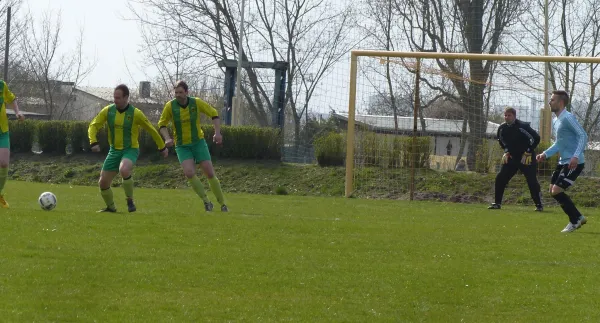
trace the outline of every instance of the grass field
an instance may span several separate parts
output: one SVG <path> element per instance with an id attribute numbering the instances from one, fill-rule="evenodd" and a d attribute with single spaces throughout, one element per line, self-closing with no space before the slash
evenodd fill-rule
<path id="1" fill-rule="evenodd" d="M 469 204 L 239 194 L 229 195 L 231 213 L 204 213 L 201 203 L 190 190 L 137 189 L 136 194 L 138 213 L 125 213 L 121 188 L 114 188 L 120 214 L 95 214 L 102 204 L 96 188 L 10 181 L 7 188 L 11 209 L 0 210 L 0 317 L 2 321 L 111 322 L 289 321 L 365 322 L 369 321 L 422 322 L 600 322 L 598 234 L 598 211 L 584 208 L 589 224 L 572 234 L 559 233 L 568 221 L 559 208 L 550 208 L 542 214 L 532 212 L 530 207 L 506 206 L 502 211 L 487 211 L 483 205 Z M 39 209 L 36 198 L 44 190 L 56 192 L 59 202 L 55 210 L 49 212 Z"/>

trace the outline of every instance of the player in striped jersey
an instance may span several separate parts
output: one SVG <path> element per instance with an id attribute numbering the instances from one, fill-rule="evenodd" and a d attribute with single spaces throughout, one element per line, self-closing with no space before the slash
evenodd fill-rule
<path id="1" fill-rule="evenodd" d="M 139 138 L 140 126 L 150 133 L 163 157 L 167 157 L 168 151 L 162 138 L 156 129 L 150 122 L 142 111 L 129 104 L 129 90 L 126 85 L 122 84 L 116 87 L 114 91 L 114 103 L 103 108 L 90 124 L 88 130 L 88 134 L 92 151 L 100 153 L 100 147 L 97 140 L 97 132 L 106 124 L 108 128 L 108 139 L 110 147 L 109 152 L 104 162 L 100 176 L 99 185 L 102 197 L 107 207 L 98 212 L 116 212 L 116 207 L 113 198 L 113 193 L 111 189 L 111 183 L 118 172 L 121 176 L 129 212 L 137 211 L 133 199 L 134 184 L 131 174 L 139 154 Z"/>
<path id="2" fill-rule="evenodd" d="M 226 212 L 228 211 L 219 180 L 215 174 L 209 150 L 200 125 L 200 118 L 201 112 L 211 118 L 214 128 L 213 143 L 222 144 L 222 136 L 220 132 L 220 124 L 217 110 L 199 98 L 189 96 L 188 86 L 184 81 L 180 81 L 174 86 L 175 98 L 165 104 L 158 125 L 168 148 L 174 144 L 176 152 L 184 173 L 194 191 L 203 200 L 206 211 L 212 211 L 213 205 L 209 199 L 200 180 L 196 174 L 196 167 L 201 167 L 208 180 L 210 187 L 221 207 L 221 211 Z M 166 127 L 171 123 L 173 127 L 173 138 L 172 140 Z"/>
<path id="3" fill-rule="evenodd" d="M 10 91 L 6 83 L 2 80 L 0 80 L 0 207 L 8 209 L 9 205 L 4 197 L 4 187 L 7 180 L 10 155 L 10 139 L 8 121 L 6 109 L 9 107 L 13 109 L 16 117 L 20 120 L 24 120 L 24 116 L 20 112 L 17 104 L 15 95 Z"/>

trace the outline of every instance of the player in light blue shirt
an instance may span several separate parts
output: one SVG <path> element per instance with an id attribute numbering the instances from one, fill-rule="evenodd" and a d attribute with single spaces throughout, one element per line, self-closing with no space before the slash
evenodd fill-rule
<path id="1" fill-rule="evenodd" d="M 584 151 L 587 145 L 588 137 L 585 131 L 573 114 L 564 109 L 569 102 L 569 97 L 567 91 L 554 91 L 549 103 L 551 110 L 556 116 L 553 125 L 556 137 L 555 142 L 546 150 L 535 157 L 540 162 L 558 153 L 560 154 L 560 158 L 555 170 L 552 175 L 550 189 L 553 198 L 560 204 L 562 209 L 569 217 L 569 223 L 561 232 L 572 232 L 578 229 L 588 221 L 578 210 L 571 199 L 565 192 L 573 184 L 584 168 Z"/>

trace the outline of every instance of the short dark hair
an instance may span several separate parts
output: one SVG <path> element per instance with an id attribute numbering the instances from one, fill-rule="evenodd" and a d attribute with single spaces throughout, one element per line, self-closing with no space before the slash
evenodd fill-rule
<path id="1" fill-rule="evenodd" d="M 179 87 L 183 88 L 187 93 L 188 89 L 188 86 L 186 82 L 182 80 L 178 81 L 177 80 L 176 86 L 175 84 L 174 89 L 178 88 Z"/>
<path id="2" fill-rule="evenodd" d="M 508 112 L 514 115 L 515 117 L 516 115 L 516 109 L 515 109 L 511 107 L 506 107 L 504 110 L 505 113 Z"/>
<path id="3" fill-rule="evenodd" d="M 567 91 L 563 90 L 556 90 L 551 93 L 557 96 L 559 100 L 563 101 L 563 102 L 565 106 L 569 104 L 569 95 Z"/>
<path id="4" fill-rule="evenodd" d="M 129 88 L 124 84 L 120 84 L 115 87 L 115 91 L 117 90 L 121 90 L 124 96 L 129 96 L 130 92 L 129 93 Z"/>

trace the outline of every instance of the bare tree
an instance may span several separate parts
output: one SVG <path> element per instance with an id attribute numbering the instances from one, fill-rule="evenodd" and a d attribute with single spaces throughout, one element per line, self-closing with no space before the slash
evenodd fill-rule
<path id="1" fill-rule="evenodd" d="M 129 0 L 129 7 L 135 15 L 135 19 L 145 26 L 156 36 L 153 40 L 154 44 L 163 43 L 162 48 L 170 47 L 177 48 L 181 51 L 187 51 L 188 59 L 200 64 L 203 70 L 215 69 L 218 61 L 236 58 L 240 37 L 237 24 L 240 10 L 240 0 L 227 0 L 223 1 L 213 0 Z M 246 102 L 248 108 L 260 125 L 265 126 L 269 124 L 268 112 L 272 112 L 274 108 L 267 91 L 258 80 L 259 76 L 255 70 L 249 67 L 244 67 L 248 81 L 239 89 Z M 242 60 L 248 61 L 251 54 L 250 49 L 243 51 Z M 173 53 L 166 52 L 161 54 L 165 56 Z"/>
<path id="2" fill-rule="evenodd" d="M 488 53 L 492 54 L 497 53 L 506 30 L 517 21 L 527 6 L 528 2 L 517 0 L 486 1 L 482 0 L 394 0 L 397 10 L 405 25 L 405 34 L 412 50 L 418 51 Z M 481 145 L 481 140 L 484 136 L 487 124 L 485 116 L 485 89 L 493 67 L 493 61 L 470 60 L 466 62 L 452 59 L 440 59 L 435 62 L 446 75 L 460 76 L 449 78 L 454 88 L 451 93 L 425 77 L 421 80 L 430 88 L 439 91 L 446 97 L 461 103 L 468 119 L 469 133 L 468 139 L 470 148 L 466 159 L 470 169 L 474 169 L 477 148 Z"/>
<path id="3" fill-rule="evenodd" d="M 70 111 L 75 86 L 81 82 L 94 68 L 96 62 L 88 63 L 83 54 L 83 29 L 81 29 L 75 47 L 70 54 L 59 54 L 62 25 L 60 12 L 56 13 L 46 10 L 37 26 L 34 19 L 30 19 L 27 28 L 27 37 L 22 38 L 24 53 L 25 66 L 31 78 L 23 82 L 30 85 L 30 95 L 43 98 L 46 112 L 52 119 L 59 119 L 67 117 L 74 111 Z"/>
<path id="4" fill-rule="evenodd" d="M 300 140 L 300 133 L 302 117 L 307 117 L 310 102 L 322 79 L 328 75 L 332 68 L 359 40 L 351 40 L 350 35 L 351 28 L 354 24 L 354 15 L 350 7 L 335 9 L 334 2 L 323 0 L 255 0 L 254 2 L 258 9 L 258 19 L 250 19 L 251 31 L 257 33 L 268 46 L 269 52 L 274 62 L 284 60 L 288 62 L 286 92 L 286 100 L 285 105 L 290 107 L 294 123 L 294 137 L 298 147 Z"/>
<path id="5" fill-rule="evenodd" d="M 9 54 L 9 76 L 7 82 L 12 83 L 13 80 L 21 78 L 24 73 L 22 66 L 22 61 L 21 40 L 25 33 L 25 23 L 27 20 L 27 16 L 22 19 L 12 19 L 10 29 Z M 22 9 L 22 0 L 10 0 L 6 1 L 0 1 L 0 52 L 2 55 L 0 58 L 0 72 L 4 70 L 4 54 L 6 50 L 7 9 L 11 6 L 11 14 L 13 17 L 19 16 Z M 19 87 L 12 84 L 11 85 L 12 90 L 16 93 L 20 93 Z M 2 74 L 0 78 L 5 77 Z"/>
<path id="6" fill-rule="evenodd" d="M 401 77 L 400 74 L 403 67 L 400 62 L 388 59 L 381 62 L 367 61 L 362 71 L 364 76 L 377 92 L 378 97 L 385 99 L 385 106 L 389 107 L 386 112 L 394 116 L 394 128 L 398 131 L 398 116 L 408 114 L 412 109 L 410 97 L 412 93 L 408 85 L 409 91 L 406 93 L 398 93 L 399 88 L 406 87 L 399 84 L 397 82 L 412 83 L 405 77 Z M 402 22 L 397 18 L 393 1 L 383 0 L 365 1 L 361 16 L 363 23 L 359 28 L 366 36 L 367 44 L 375 48 L 380 48 L 387 51 L 395 51 L 402 47 L 404 43 L 401 30 L 402 26 Z M 373 83 L 379 78 L 383 78 L 386 84 L 382 87 Z M 402 111 L 400 107 L 407 104 L 409 108 Z M 408 97 L 408 102 L 402 103 L 404 97 Z M 382 71 L 381 67 L 382 63 L 384 67 Z"/>
<path id="7" fill-rule="evenodd" d="M 600 50 L 598 46 L 600 39 L 600 0 L 562 0 L 549 2 L 549 55 L 599 57 Z M 600 114 L 598 103 L 600 99 L 597 95 L 599 82 L 598 78 L 595 74 L 599 64 L 592 64 L 570 63 L 549 63 L 549 81 L 551 89 L 564 89 L 570 92 L 571 97 L 581 102 L 572 102 L 566 108 L 578 116 L 582 122 L 583 127 L 590 133 L 597 131 Z M 539 50 L 543 45 L 543 35 L 544 21 L 539 19 L 539 13 L 544 5 L 543 1 L 537 1 L 526 13 L 516 32 L 510 36 L 513 41 L 506 48 L 509 53 L 523 53 L 533 55 L 539 54 Z M 544 64 L 524 62 L 502 64 L 502 73 L 519 82 L 524 88 L 528 88 L 533 91 L 543 91 L 539 85 L 543 81 L 544 73 Z"/>
<path id="8" fill-rule="evenodd" d="M 270 57 L 272 62 L 283 61 L 288 62 L 285 106 L 291 111 L 295 126 L 295 139 L 299 141 L 301 120 L 308 112 L 310 102 L 320 82 L 330 71 L 334 64 L 346 54 L 353 45 L 349 38 L 349 30 L 352 25 L 352 12 L 347 8 L 336 8 L 330 0 L 256 0 L 252 2 L 255 10 L 247 14 L 242 57 L 242 61 L 251 61 L 256 57 Z M 212 0 L 189 1 L 159 0 L 130 0 L 130 6 L 136 15 L 136 19 L 147 26 L 154 36 L 153 43 L 171 43 L 163 47 L 175 47 L 186 50 L 192 60 L 209 62 L 213 68 L 218 61 L 226 59 L 237 59 L 237 50 L 240 38 L 238 25 L 242 3 L 238 0 L 218 1 Z M 255 120 L 262 126 L 270 125 L 271 120 L 270 116 L 277 112 L 277 107 L 272 98 L 273 90 L 269 86 L 272 82 L 272 71 L 263 71 L 245 66 L 240 90 L 244 102 Z M 155 15 L 146 14 L 149 7 Z M 156 32 L 162 30 L 168 32 Z"/>

